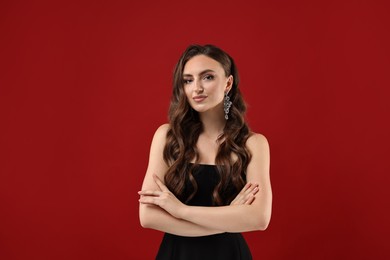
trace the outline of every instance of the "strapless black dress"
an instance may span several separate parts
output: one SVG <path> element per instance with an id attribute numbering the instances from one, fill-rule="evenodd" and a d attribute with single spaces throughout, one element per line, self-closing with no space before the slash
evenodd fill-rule
<path id="1" fill-rule="evenodd" d="M 250 251 L 243 237 L 240 233 L 224 233 L 206 236 L 194 237 L 186 237 L 165 233 L 163 239 L 156 257 L 156 260 L 247 260 L 252 259 Z M 199 165 L 193 170 L 193 175 L 197 183 L 198 187 L 197 191 L 193 198 L 185 204 L 195 206 L 212 206 L 212 193 L 218 181 L 218 176 L 215 165 Z"/>

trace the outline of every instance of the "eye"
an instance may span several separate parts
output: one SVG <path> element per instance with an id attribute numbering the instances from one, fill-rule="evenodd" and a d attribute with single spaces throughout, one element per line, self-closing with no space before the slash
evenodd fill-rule
<path id="1" fill-rule="evenodd" d="M 183 84 L 189 84 L 194 80 L 191 79 L 183 79 Z"/>
<path id="2" fill-rule="evenodd" d="M 207 75 L 203 78 L 206 80 L 213 80 L 214 78 L 214 76 L 212 75 Z"/>

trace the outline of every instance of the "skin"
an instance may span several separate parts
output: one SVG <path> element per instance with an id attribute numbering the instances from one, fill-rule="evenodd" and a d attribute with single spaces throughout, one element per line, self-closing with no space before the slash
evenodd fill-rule
<path id="1" fill-rule="evenodd" d="M 188 206 L 179 201 L 168 189 L 163 182 L 165 173 L 168 168 L 163 159 L 163 150 L 166 142 L 165 137 L 170 125 L 166 124 L 158 128 L 154 136 L 151 147 L 148 167 L 140 193 L 140 221 L 142 226 L 174 234 L 185 236 L 201 236 L 227 232 L 241 232 L 266 229 L 271 218 L 272 193 L 269 174 L 269 163 L 270 159 L 268 141 L 263 135 L 254 133 L 248 138 L 246 145 L 253 157 L 247 168 L 247 184 L 229 206 L 209 207 Z M 219 144 L 216 140 L 222 132 L 226 122 L 223 109 L 223 100 L 225 92 L 229 92 L 232 86 L 233 79 L 232 75 L 226 76 L 222 67 L 218 62 L 204 55 L 199 55 L 190 59 L 186 64 L 183 71 L 184 88 L 187 99 L 192 108 L 198 112 L 205 130 L 200 134 L 197 144 L 201 164 L 214 164 Z M 198 96 L 205 97 L 197 100 Z"/>

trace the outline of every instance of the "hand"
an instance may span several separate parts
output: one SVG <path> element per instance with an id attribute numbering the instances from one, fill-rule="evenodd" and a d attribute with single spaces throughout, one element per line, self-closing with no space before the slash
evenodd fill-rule
<path id="1" fill-rule="evenodd" d="M 182 210 L 187 206 L 177 199 L 174 194 L 169 191 L 169 190 L 156 175 L 153 175 L 153 179 L 159 188 L 159 190 L 147 190 L 139 191 L 138 194 L 141 195 L 139 202 L 145 204 L 150 204 L 155 205 L 160 207 L 166 211 L 171 215 L 177 218 L 181 218 L 181 214 Z"/>
<path id="2" fill-rule="evenodd" d="M 251 205 L 255 198 L 256 193 L 260 190 L 259 189 L 258 184 L 247 183 L 243 188 L 241 191 L 230 204 L 231 205 Z"/>

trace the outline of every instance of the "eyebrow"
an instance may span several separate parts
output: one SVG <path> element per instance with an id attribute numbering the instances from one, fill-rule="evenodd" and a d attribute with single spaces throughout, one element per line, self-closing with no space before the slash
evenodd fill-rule
<path id="1" fill-rule="evenodd" d="M 215 74 L 215 71 L 210 69 L 207 69 L 203 71 L 198 74 L 200 77 L 202 75 L 210 72 L 214 72 Z M 194 75 L 190 74 L 183 74 L 183 77 L 191 77 Z"/>

